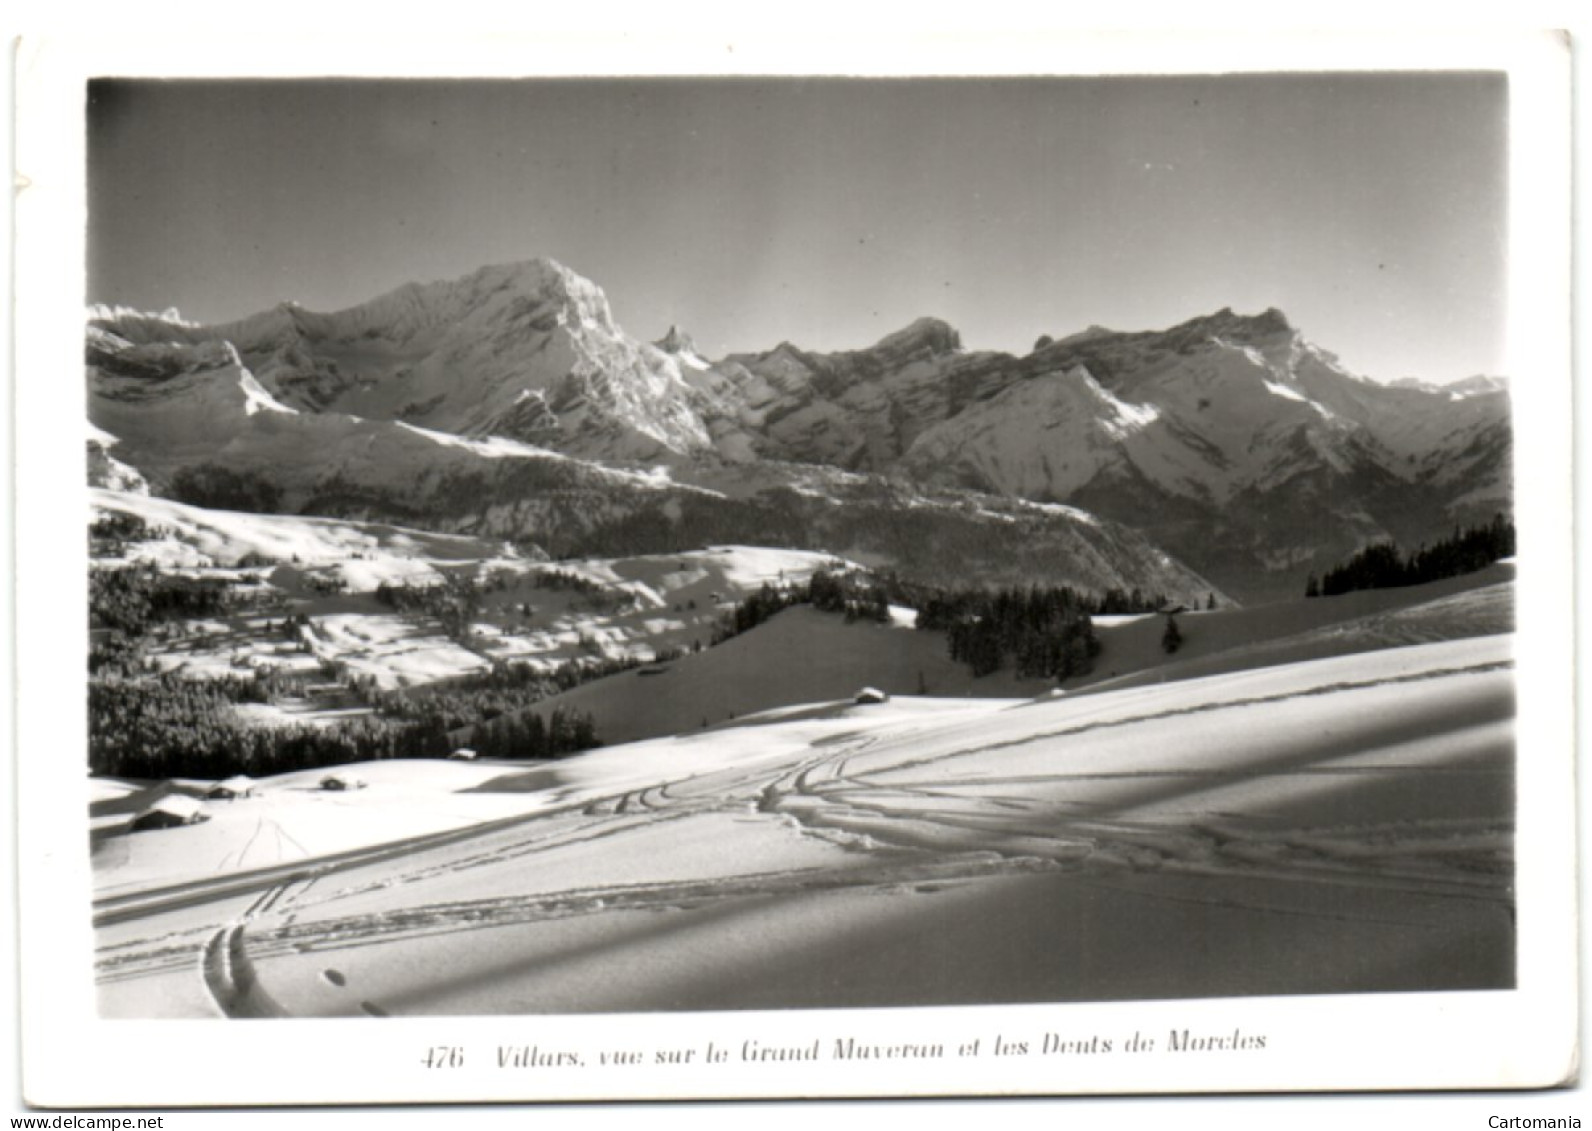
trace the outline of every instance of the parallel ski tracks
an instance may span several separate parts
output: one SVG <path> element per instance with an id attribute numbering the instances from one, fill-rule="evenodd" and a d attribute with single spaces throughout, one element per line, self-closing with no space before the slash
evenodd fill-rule
<path id="1" fill-rule="evenodd" d="M 256 898 L 235 918 L 198 939 L 179 933 L 102 953 L 99 976 L 107 981 L 197 955 L 200 977 L 219 1014 L 235 1018 L 281 1016 L 282 1009 L 261 986 L 253 964 L 278 954 L 343 948 L 453 931 L 507 926 L 602 912 L 686 910 L 728 900 L 771 898 L 843 888 L 900 889 L 996 875 L 1058 870 L 1098 872 L 1098 880 L 1147 869 L 1384 886 L 1508 901 L 1512 869 L 1505 865 L 1513 827 L 1497 820 L 1398 823 L 1303 829 L 1275 827 L 1263 817 L 1209 814 L 1198 820 L 1119 819 L 1084 801 L 1036 796 L 1030 787 L 1080 781 L 1181 778 L 1215 783 L 1255 772 L 1177 769 L 976 776 L 957 788 L 912 770 L 968 755 L 1160 719 L 1459 674 L 1482 674 L 1513 666 L 1503 662 L 1087 721 L 995 744 L 967 744 L 926 757 L 893 759 L 874 773 L 855 771 L 856 759 L 880 740 L 866 732 L 834 736 L 815 744 L 812 755 L 772 771 L 733 767 L 565 804 L 476 827 L 298 865 L 105 900 L 95 905 L 98 926 L 252 893 Z M 858 851 L 849 866 L 750 872 L 726 877 L 585 887 L 539 894 L 415 904 L 379 913 L 298 921 L 298 913 L 378 888 L 416 884 L 480 867 L 496 866 L 710 812 L 728 810 L 784 821 L 806 834 Z M 1291 766 L 1286 774 L 1465 773 L 1464 766 Z M 341 886 L 332 881 L 357 867 L 403 857 L 414 863 L 376 881 Z"/>

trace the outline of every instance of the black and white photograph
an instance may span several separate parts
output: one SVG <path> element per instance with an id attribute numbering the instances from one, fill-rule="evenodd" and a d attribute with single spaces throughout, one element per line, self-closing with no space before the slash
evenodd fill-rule
<path id="1" fill-rule="evenodd" d="M 106 1041 L 153 1023 L 195 1047 L 362 1047 L 402 1100 L 1159 1091 L 1463 1085 L 1424 1061 L 1389 1063 L 1387 1049 L 1462 1042 L 1498 1086 L 1555 1084 L 1574 1069 L 1573 885 L 1571 775 L 1568 619 L 1568 354 L 1563 321 L 1569 294 L 1520 209 L 1564 232 L 1569 184 L 1521 180 L 1520 71 L 1467 54 L 1444 66 L 1123 67 L 1001 73 L 174 74 L 86 67 L 80 78 L 83 273 L 67 402 L 48 438 L 84 484 L 50 508 L 87 561 L 52 616 L 68 716 L 48 799 L 22 788 L 68 876 L 52 905 L 84 929 L 49 971 Z M 1518 1064 L 1468 1026 L 1559 994 L 1565 1001 Z M 285 1099 L 386 1099 L 363 1083 Z M 1568 72 L 1548 38 L 1515 46 Z"/>

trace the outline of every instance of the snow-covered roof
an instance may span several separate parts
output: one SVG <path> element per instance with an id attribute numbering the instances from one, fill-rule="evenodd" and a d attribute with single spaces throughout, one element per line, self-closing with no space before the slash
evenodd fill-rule
<path id="1" fill-rule="evenodd" d="M 154 802 L 138 814 L 134 821 L 139 821 L 149 816 L 159 813 L 173 817 L 185 822 L 190 821 L 202 814 L 203 808 L 198 800 L 184 794 L 169 794 Z"/>

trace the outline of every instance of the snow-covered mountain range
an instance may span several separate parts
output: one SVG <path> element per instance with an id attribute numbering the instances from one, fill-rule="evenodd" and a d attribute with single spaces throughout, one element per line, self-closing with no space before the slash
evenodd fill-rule
<path id="1" fill-rule="evenodd" d="M 234 323 L 200 327 L 172 320 L 97 312 L 96 324 L 137 346 L 176 342 L 200 351 L 230 346 L 257 383 L 281 406 L 302 412 L 336 412 L 373 420 L 400 421 L 465 436 L 554 441 L 563 452 L 613 459 L 647 459 L 666 452 L 698 452 L 710 447 L 697 400 L 670 355 L 629 338 L 615 324 L 601 289 L 549 259 L 481 269 L 459 280 L 405 286 L 364 304 L 331 314 L 317 314 L 288 303 Z"/>
<path id="2" fill-rule="evenodd" d="M 1407 381 L 1385 386 L 1350 373 L 1273 309 L 1251 317 L 1223 310 L 1162 331 L 1121 333 L 1094 327 L 1019 355 L 964 350 L 954 327 L 926 317 L 862 350 L 819 354 L 791 345 L 709 361 L 679 326 L 651 345 L 622 331 L 597 286 L 549 259 L 485 268 L 453 282 L 408 285 L 362 305 L 325 315 L 289 305 L 213 327 L 104 307 L 89 311 L 88 362 L 98 475 L 142 476 L 154 491 L 203 503 L 382 518 L 518 536 L 558 549 L 618 552 L 677 549 L 708 539 L 756 541 L 759 535 L 926 572 L 973 573 L 992 566 L 990 546 L 1015 547 L 1018 574 L 1068 574 L 1079 583 L 1160 585 L 1166 592 L 1222 589 L 1246 599 L 1298 592 L 1303 576 L 1380 537 L 1412 544 L 1512 506 L 1511 432 L 1507 384 L 1483 377 L 1440 388 Z"/>
<path id="3" fill-rule="evenodd" d="M 866 351 L 812 355 L 785 344 L 760 356 L 731 358 L 691 378 L 740 410 L 737 418 L 762 454 L 864 470 L 903 472 L 924 483 L 956 485 L 1030 500 L 1072 503 L 1140 529 L 1231 590 L 1253 596 L 1296 591 L 1304 572 L 1381 538 L 1416 543 L 1512 506 L 1511 429 L 1507 385 L 1476 378 L 1450 387 L 1386 386 L 1346 372 L 1333 355 L 1311 344 L 1275 309 L 1250 318 L 1225 310 L 1159 332 L 1118 333 L 1097 328 L 1041 345 L 1025 357 L 962 351 L 953 328 L 925 318 Z"/>

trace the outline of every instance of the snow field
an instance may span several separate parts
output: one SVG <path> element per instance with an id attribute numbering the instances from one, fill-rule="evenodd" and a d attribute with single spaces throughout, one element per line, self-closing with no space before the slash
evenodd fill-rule
<path id="1" fill-rule="evenodd" d="M 836 560 L 827 554 L 725 545 L 677 554 L 625 559 L 543 563 L 521 557 L 510 547 L 489 540 L 436 534 L 379 524 L 205 510 L 162 499 L 100 489 L 92 493 L 96 511 L 137 515 L 167 536 L 130 544 L 122 561 L 147 561 L 215 580 L 252 580 L 259 595 L 279 601 L 278 622 L 292 611 L 309 617 L 308 654 L 266 627 L 274 617 L 260 613 L 183 623 L 151 652 L 157 667 L 196 678 L 221 678 L 263 668 L 313 675 L 327 664 L 340 665 L 386 689 L 427 684 L 487 670 L 497 661 L 527 662 L 546 671 L 571 660 L 600 657 L 648 661 L 661 649 L 707 646 L 720 614 L 764 584 L 800 583 Z M 438 585 L 461 569 L 479 581 L 498 580 L 481 597 L 481 617 L 466 640 L 450 638 L 436 619 L 417 613 L 396 613 L 370 596 L 379 585 Z M 556 569 L 605 587 L 598 596 L 535 585 L 536 572 Z M 251 555 L 277 563 L 241 571 L 224 568 Z M 314 586 L 335 579 L 342 591 L 328 594 Z"/>
<path id="2" fill-rule="evenodd" d="M 1305 992 L 1509 983 L 1513 701 L 1508 638 L 1480 638 L 1306 662 L 1205 680 L 1031 701 L 916 699 L 778 710 L 698 733 L 605 749 L 544 768 L 429 764 L 425 783 L 405 764 L 385 764 L 369 789 L 337 798 L 335 816 L 349 826 L 384 808 L 377 789 L 426 791 L 470 779 L 464 804 L 491 797 L 524 815 L 473 833 L 316 871 L 314 882 L 265 888 L 242 936 L 260 984 L 283 1011 L 304 1015 L 560 1011 L 1027 1000 L 1201 992 Z M 101 984 L 107 1011 L 141 1007 L 140 953 L 156 978 L 170 940 L 157 913 L 137 933 L 118 926 L 115 979 Z"/>

